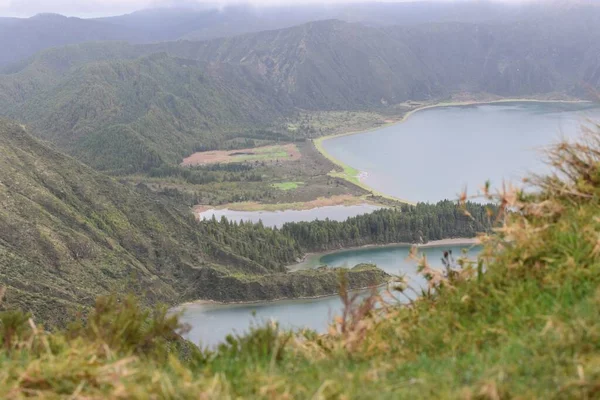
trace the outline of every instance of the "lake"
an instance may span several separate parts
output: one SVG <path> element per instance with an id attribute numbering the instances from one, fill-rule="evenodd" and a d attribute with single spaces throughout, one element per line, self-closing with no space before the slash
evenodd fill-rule
<path id="1" fill-rule="evenodd" d="M 496 185 L 500 185 L 503 179 L 518 180 L 529 171 L 544 171 L 545 166 L 540 160 L 539 149 L 564 136 L 570 137 L 578 134 L 578 128 L 587 118 L 600 120 L 600 105 L 594 104 L 542 103 L 517 102 L 457 107 L 447 107 L 424 110 L 416 113 L 402 123 L 370 132 L 328 139 L 323 142 L 324 149 L 340 161 L 366 173 L 365 183 L 377 190 L 390 195 L 414 201 L 437 201 L 447 198 L 454 199 L 466 184 L 472 191 L 489 179 Z M 337 296 L 317 299 L 284 301 L 247 305 L 189 305 L 182 319 L 193 327 L 188 336 L 190 340 L 211 346 L 223 340 L 226 335 L 233 332 L 244 333 L 253 321 L 260 323 L 270 319 L 278 320 L 285 328 L 307 327 L 323 333 L 334 316 L 340 312 L 341 304 Z M 376 248 L 365 248 L 312 256 L 296 268 L 309 268 L 324 264 L 334 267 L 345 266 L 351 267 L 360 263 L 373 263 L 391 274 L 407 274 L 415 286 L 424 285 L 423 280 L 416 275 L 416 265 L 406 260 L 409 249 L 406 245 Z M 257 221 L 261 219 L 265 225 L 280 226 L 286 222 L 327 218 L 342 220 L 350 216 L 372 211 L 368 205 L 350 207 L 336 206 L 303 211 L 248 213 L 223 210 L 215 214 L 219 219 L 222 214 L 231 219 Z M 459 254 L 459 248 L 455 246 L 422 248 L 434 266 L 440 266 L 442 252 L 448 248 Z M 476 248 L 471 250 L 471 254 L 478 252 Z"/>
<path id="2" fill-rule="evenodd" d="M 308 328 L 321 332 L 325 332 L 331 319 L 341 311 L 341 303 L 337 296 L 305 300 L 288 300 L 264 303 L 232 305 L 193 304 L 187 305 L 181 321 L 190 324 L 192 329 L 186 337 L 193 342 L 212 347 L 223 340 L 226 335 L 235 332 L 239 333 L 246 332 L 252 323 L 264 323 L 272 319 L 277 321 L 285 328 Z M 305 268 L 325 264 L 332 267 L 351 266 L 361 263 L 374 263 L 390 274 L 405 275 L 410 278 L 411 284 L 415 287 L 426 284 L 424 280 L 416 274 L 416 263 L 407 260 L 410 247 L 405 245 L 383 247 L 363 248 L 311 256 L 306 261 Z M 461 253 L 461 248 L 469 248 L 470 246 L 451 245 L 440 247 L 425 247 L 421 249 L 432 265 L 441 268 L 441 258 L 444 250 L 452 250 L 456 259 Z M 470 249 L 469 257 L 474 257 L 478 250 L 478 246 Z"/>
<path id="3" fill-rule="evenodd" d="M 318 207 L 306 210 L 265 211 L 238 211 L 226 209 L 211 209 L 198 214 L 201 219 L 211 219 L 214 215 L 218 220 L 224 215 L 228 220 L 237 222 L 244 221 L 257 222 L 261 221 L 265 226 L 274 227 L 280 227 L 284 224 L 289 222 L 312 221 L 318 219 L 322 220 L 327 219 L 338 221 L 343 221 L 350 217 L 370 213 L 381 208 L 380 206 L 365 204 L 355 205 L 342 205 Z"/>
<path id="4" fill-rule="evenodd" d="M 581 124 L 588 119 L 600 121 L 600 105 L 591 103 L 553 103 L 515 102 L 478 105 L 431 108 L 416 112 L 403 122 L 365 133 L 336 137 L 323 141 L 323 148 L 336 159 L 364 173 L 363 182 L 377 191 L 405 200 L 435 202 L 445 199 L 456 199 L 461 190 L 467 186 L 469 193 L 474 193 L 489 179 L 494 187 L 500 187 L 504 179 L 519 183 L 528 172 L 543 172 L 546 168 L 541 159 L 541 148 L 563 137 L 572 137 L 579 133 Z"/>

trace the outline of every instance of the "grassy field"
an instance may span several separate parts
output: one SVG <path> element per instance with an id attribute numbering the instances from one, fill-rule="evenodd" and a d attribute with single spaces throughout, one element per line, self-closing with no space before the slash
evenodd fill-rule
<path id="1" fill-rule="evenodd" d="M 233 155 L 233 162 L 262 161 L 278 161 L 292 159 L 298 152 L 296 145 L 275 145 L 260 148 L 256 148 L 247 152 L 250 154 L 242 154 L 243 151 L 236 155 Z"/>
<path id="2" fill-rule="evenodd" d="M 235 163 L 247 162 L 262 161 L 269 162 L 298 160 L 301 156 L 296 144 L 285 144 L 283 145 L 273 145 L 253 148 L 234 150 L 219 150 L 200 152 L 195 153 L 183 160 L 182 165 L 204 165 L 220 163 Z"/>
<path id="3" fill-rule="evenodd" d="M 300 185 L 304 185 L 304 182 L 293 182 L 287 181 L 289 182 L 281 182 L 272 184 L 272 186 L 276 188 L 284 191 L 297 189 Z"/>
<path id="4" fill-rule="evenodd" d="M 219 207 L 227 206 L 232 203 L 252 203 L 254 208 L 267 210 L 285 204 L 293 204 L 294 208 L 306 209 L 307 206 L 299 206 L 295 204 L 308 203 L 308 208 L 312 208 L 312 202 L 324 198 L 338 198 L 339 196 L 362 197 L 368 196 L 368 192 L 363 189 L 340 178 L 331 177 L 327 174 L 336 166 L 319 153 L 311 141 L 294 143 L 300 155 L 297 159 L 281 162 L 252 162 L 245 165 L 246 170 L 239 172 L 210 172 L 211 166 L 203 167 L 199 165 L 200 170 L 195 173 L 201 178 L 213 175 L 220 177 L 220 181 L 203 183 L 191 181 L 181 176 L 148 177 L 138 174 L 119 178 L 133 185 L 143 184 L 151 190 L 173 196 L 191 206 L 200 205 Z M 390 202 L 383 199 L 373 200 L 379 202 Z"/>

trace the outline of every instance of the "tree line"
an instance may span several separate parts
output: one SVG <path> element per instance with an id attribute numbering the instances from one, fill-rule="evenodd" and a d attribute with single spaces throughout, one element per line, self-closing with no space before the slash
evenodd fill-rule
<path id="1" fill-rule="evenodd" d="M 229 221 L 224 217 L 200 222 L 202 231 L 223 248 L 228 248 L 233 252 L 270 268 L 276 268 L 293 262 L 307 252 L 322 251 L 340 248 L 373 244 L 412 243 L 425 243 L 432 240 L 463 237 L 475 237 L 478 233 L 490 231 L 494 223 L 489 214 L 495 212 L 494 206 L 468 202 L 463 209 L 454 202 L 446 200 L 434 204 L 422 203 L 378 210 L 372 213 L 349 218 L 342 222 L 327 220 L 287 223 L 281 229 L 266 227 L 261 223 L 239 222 Z"/>
<path id="2" fill-rule="evenodd" d="M 397 208 L 382 209 L 369 214 L 349 218 L 342 222 L 328 220 L 320 221 L 289 223 L 284 225 L 281 230 L 284 235 L 294 238 L 301 248 L 311 251 L 318 251 L 371 244 L 408 243 L 425 243 L 432 240 L 463 237 L 475 237 L 478 233 L 487 231 L 492 227 L 488 212 L 489 206 L 471 202 L 466 204 L 466 209 L 470 216 L 454 202 L 446 200 L 436 204 L 420 203 L 416 206 L 404 205 Z"/>
<path id="3" fill-rule="evenodd" d="M 191 184 L 205 184 L 225 182 L 259 182 L 263 180 L 262 176 L 259 172 L 253 171 L 253 166 L 241 163 L 227 163 L 223 164 L 217 164 L 205 166 L 194 166 L 186 167 L 164 164 L 158 167 L 151 168 L 148 172 L 148 176 L 152 178 L 177 178 Z"/>

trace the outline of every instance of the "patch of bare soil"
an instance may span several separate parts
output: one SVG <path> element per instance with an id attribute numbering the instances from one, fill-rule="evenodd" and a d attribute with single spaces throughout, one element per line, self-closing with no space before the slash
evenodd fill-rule
<path id="1" fill-rule="evenodd" d="M 297 210 L 308 210 L 321 207 L 342 205 L 347 206 L 370 203 L 367 199 L 349 194 L 337 195 L 329 197 L 320 197 L 311 201 L 288 203 L 280 203 L 274 204 L 254 202 L 245 202 L 231 203 L 217 206 L 199 205 L 195 206 L 193 210 L 196 215 L 212 209 L 226 209 L 236 211 L 274 211 Z"/>
<path id="2" fill-rule="evenodd" d="M 185 166 L 213 164 L 218 163 L 245 162 L 246 161 L 293 161 L 301 158 L 301 154 L 295 144 L 288 144 L 284 145 L 276 145 L 253 148 L 232 150 L 220 150 L 200 152 L 195 153 L 184 159 L 181 165 Z M 283 152 L 287 153 L 284 158 L 279 155 Z"/>

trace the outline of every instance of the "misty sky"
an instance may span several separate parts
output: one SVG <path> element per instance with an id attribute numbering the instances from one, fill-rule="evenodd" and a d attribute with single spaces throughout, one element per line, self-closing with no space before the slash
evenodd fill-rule
<path id="1" fill-rule="evenodd" d="M 0 16 L 12 16 L 25 17 L 47 12 L 56 13 L 72 16 L 91 17 L 95 16 L 118 15 L 145 8 L 171 6 L 185 6 L 201 4 L 218 4 L 223 5 L 241 3 L 251 3 L 257 5 L 279 5 L 304 4 L 343 3 L 376 1 L 374 0 L 117 0 L 116 0 L 0 0 Z M 414 1 L 416 0 L 376 0 L 388 2 Z M 511 2 L 522 2 L 528 0 L 500 0 Z M 458 0 L 436 0 L 440 1 L 460 1 Z"/>

